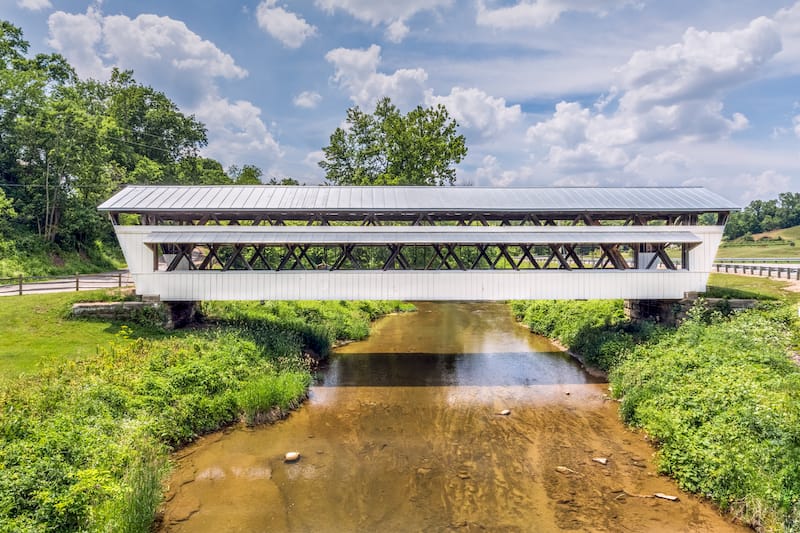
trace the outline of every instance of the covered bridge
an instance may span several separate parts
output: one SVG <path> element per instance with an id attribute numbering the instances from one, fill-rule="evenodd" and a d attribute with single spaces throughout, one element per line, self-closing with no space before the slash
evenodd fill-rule
<path id="1" fill-rule="evenodd" d="M 681 299 L 689 291 L 704 290 L 729 212 L 738 209 L 733 203 L 703 188 L 569 188 L 203 186 L 128 186 L 98 207 L 110 215 L 139 294 L 167 301 L 227 300 L 377 299 L 432 300 L 579 299 Z"/>

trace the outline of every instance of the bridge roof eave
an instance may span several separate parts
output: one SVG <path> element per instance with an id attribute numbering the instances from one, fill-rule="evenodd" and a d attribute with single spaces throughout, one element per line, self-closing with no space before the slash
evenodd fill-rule
<path id="1" fill-rule="evenodd" d="M 684 213 L 727 212 L 738 210 L 739 206 L 702 187 L 620 187 L 614 188 L 592 187 L 539 187 L 519 188 L 463 187 L 296 187 L 274 186 L 127 186 L 97 208 L 114 213 L 224 213 L 228 214 L 281 212 L 288 213 L 371 213 L 375 212 L 398 213 L 444 212 L 539 213 Z"/>

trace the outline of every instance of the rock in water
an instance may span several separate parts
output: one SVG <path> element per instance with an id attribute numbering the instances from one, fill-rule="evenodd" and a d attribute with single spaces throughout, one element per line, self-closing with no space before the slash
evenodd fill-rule
<path id="1" fill-rule="evenodd" d="M 295 451 L 291 451 L 286 453 L 284 458 L 285 462 L 289 463 L 298 461 L 300 457 L 300 453 Z"/>
<path id="2" fill-rule="evenodd" d="M 507 416 L 511 414 L 511 412 L 509 409 L 505 409 L 501 411 L 497 414 L 504 416 Z"/>
<path id="3" fill-rule="evenodd" d="M 680 499 L 676 496 L 670 495 L 662 493 L 655 493 L 655 497 L 671 501 L 677 501 Z"/>

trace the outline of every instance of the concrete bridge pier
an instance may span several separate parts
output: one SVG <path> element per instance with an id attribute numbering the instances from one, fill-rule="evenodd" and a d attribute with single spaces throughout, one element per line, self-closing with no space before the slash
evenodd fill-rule
<path id="1" fill-rule="evenodd" d="M 161 301 L 158 296 L 145 296 L 141 299 L 146 303 L 159 304 L 163 310 L 164 314 L 164 327 L 167 329 L 180 329 L 198 321 L 199 317 L 200 302 L 196 301 Z"/>

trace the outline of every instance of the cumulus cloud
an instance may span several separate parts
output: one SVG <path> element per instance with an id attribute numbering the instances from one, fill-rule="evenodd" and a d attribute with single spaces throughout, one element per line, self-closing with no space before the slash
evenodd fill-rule
<path id="1" fill-rule="evenodd" d="M 589 13 L 604 17 L 609 11 L 634 3 L 631 0 L 521 0 L 514 4 L 495 8 L 487 7 L 485 0 L 479 0 L 476 20 L 477 24 L 498 29 L 529 28 L 538 28 L 555 23 L 563 13 L 572 11 Z"/>
<path id="2" fill-rule="evenodd" d="M 746 28 L 727 32 L 702 32 L 690 27 L 684 34 L 680 43 L 634 53 L 628 62 L 617 70 L 617 84 L 592 109 L 575 102 L 560 102 L 551 118 L 529 127 L 526 138 L 533 146 L 546 153 L 547 161 L 554 167 L 565 172 L 577 172 L 592 168 L 621 169 L 635 161 L 637 147 L 642 144 L 670 140 L 713 140 L 722 139 L 749 126 L 747 118 L 739 112 L 726 115 L 721 96 L 728 90 L 755 77 L 764 64 L 781 51 L 781 40 L 774 21 L 762 17 L 752 21 Z"/>
<path id="3" fill-rule="evenodd" d="M 38 11 L 52 7 L 50 0 L 18 0 L 17 5 L 21 8 L 30 10 L 34 11 Z"/>
<path id="4" fill-rule="evenodd" d="M 782 63 L 787 64 L 795 64 L 800 58 L 800 1 L 792 6 L 780 9 L 775 15 L 774 19 L 779 29 L 781 36 L 783 45 L 783 49 L 779 56 Z M 795 65 L 791 65 L 791 68 L 797 69 Z"/>
<path id="5" fill-rule="evenodd" d="M 477 88 L 453 87 L 448 95 L 435 95 L 433 90 L 426 88 L 427 72 L 423 69 L 399 69 L 390 74 L 379 72 L 381 47 L 373 45 L 366 49 L 350 49 L 340 48 L 329 51 L 325 58 L 334 65 L 333 81 L 341 88 L 348 92 L 352 101 L 361 107 L 372 108 L 379 99 L 387 96 L 400 106 L 413 106 L 423 103 L 430 106 L 442 104 L 461 126 L 474 130 L 485 137 L 503 130 L 520 119 L 522 115 L 521 107 L 517 105 L 508 106 L 504 98 L 494 97 Z"/>
<path id="6" fill-rule="evenodd" d="M 410 18 L 420 12 L 427 11 L 432 11 L 452 5 L 453 0 L 413 0 L 391 1 L 359 0 L 315 0 L 316 5 L 330 13 L 339 10 L 346 12 L 358 20 L 369 23 L 375 26 L 382 24 L 386 26 L 386 38 L 393 42 L 401 42 L 409 32 L 409 28 L 406 23 Z"/>
<path id="7" fill-rule="evenodd" d="M 533 167 L 525 165 L 515 169 L 504 169 L 494 155 L 487 155 L 482 158 L 481 165 L 475 170 L 475 177 L 479 185 L 488 185 L 498 187 L 509 187 L 522 185 L 535 175 L 535 171 Z"/>
<path id="8" fill-rule="evenodd" d="M 741 191 L 738 200 L 744 205 L 759 198 L 763 200 L 775 198 L 778 194 L 792 189 L 792 178 L 770 168 L 758 174 L 750 173 L 744 173 L 733 176 L 694 179 L 687 181 L 685 185 L 701 185 L 717 191 Z"/>
<path id="9" fill-rule="evenodd" d="M 781 39 L 776 23 L 764 16 L 754 20 L 744 29 L 727 32 L 707 32 L 689 28 L 684 34 L 681 43 L 646 51 L 637 51 L 619 71 L 621 85 L 626 90 L 620 104 L 635 111 L 658 105 L 670 105 L 687 100 L 703 98 L 752 78 L 754 73 L 781 50 Z"/>
<path id="10" fill-rule="evenodd" d="M 373 44 L 367 49 L 355 49 L 339 48 L 329 51 L 324 58 L 334 66 L 333 82 L 348 92 L 352 101 L 361 107 L 370 108 L 382 97 L 387 96 L 400 105 L 410 105 L 420 102 L 424 95 L 427 74 L 424 69 L 399 69 L 391 74 L 382 73 L 377 70 L 381 60 L 380 53 L 381 47 Z"/>
<path id="11" fill-rule="evenodd" d="M 278 40 L 285 46 L 289 48 L 299 48 L 306 39 L 314 35 L 318 31 L 316 27 L 308 23 L 304 19 L 280 6 L 276 6 L 277 0 L 265 0 L 258 5 L 256 12 L 256 17 L 259 27 Z"/>
<path id="12" fill-rule="evenodd" d="M 316 92 L 310 91 L 304 91 L 294 97 L 293 102 L 295 106 L 303 108 L 311 109 L 317 107 L 320 102 L 321 102 L 322 98 L 320 94 Z"/>
<path id="13" fill-rule="evenodd" d="M 240 100 L 234 102 L 212 95 L 194 110 L 197 118 L 206 124 L 213 137 L 204 153 L 222 162 L 224 166 L 239 163 L 252 157 L 253 154 L 265 153 L 277 158 L 282 155 L 281 149 L 261 118 L 261 109 L 248 101 Z"/>
<path id="14" fill-rule="evenodd" d="M 80 76 L 106 80 L 113 65 L 123 69 L 133 69 L 137 80 L 167 93 L 185 112 L 193 114 L 208 126 L 209 142 L 203 153 L 219 159 L 226 165 L 256 158 L 263 154 L 281 157 L 280 147 L 261 117 L 261 110 L 250 102 L 242 100 L 232 102 L 219 96 L 218 79 L 239 79 L 249 75 L 245 69 L 237 65 L 232 57 L 192 31 L 181 21 L 164 16 L 142 14 L 132 19 L 123 15 L 105 16 L 96 9 L 90 7 L 85 14 L 71 14 L 59 11 L 49 16 L 49 44 L 68 59 Z"/>
<path id="15" fill-rule="evenodd" d="M 97 50 L 103 38 L 103 16 L 90 7 L 85 14 L 70 14 L 60 11 L 51 14 L 48 19 L 49 33 L 48 44 L 57 51 L 65 55 L 80 76 L 98 79 L 108 78 L 111 68 L 105 65 Z"/>
<path id="16" fill-rule="evenodd" d="M 522 114 L 520 105 L 507 106 L 504 98 L 493 97 L 476 88 L 469 88 L 453 87 L 449 95 L 443 96 L 435 96 L 430 90 L 426 95 L 426 105 L 432 105 L 443 104 L 461 126 L 478 130 L 484 135 L 490 135 L 502 130 L 519 120 Z"/>

